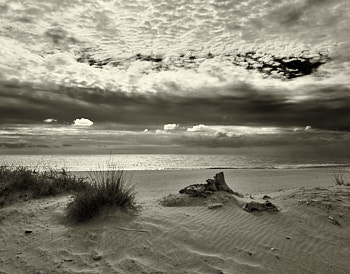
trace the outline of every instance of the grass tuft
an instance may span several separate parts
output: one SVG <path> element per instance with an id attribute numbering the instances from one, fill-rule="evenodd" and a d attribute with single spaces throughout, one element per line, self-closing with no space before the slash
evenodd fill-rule
<path id="1" fill-rule="evenodd" d="M 332 175 L 333 181 L 334 181 L 336 185 L 341 186 L 350 186 L 350 183 L 346 183 L 345 178 L 345 172 L 346 172 L 344 167 L 340 166 L 339 167 L 333 168 L 332 171 Z"/>
<path id="2" fill-rule="evenodd" d="M 39 198 L 44 196 L 60 194 L 62 193 L 80 191 L 86 188 L 88 184 L 84 180 L 69 173 L 64 169 L 59 170 L 49 169 L 41 172 L 22 166 L 14 167 L 4 166 L 0 166 L 0 198 L 5 199 L 14 194 L 27 192 L 31 194 L 33 198 Z"/>
<path id="3" fill-rule="evenodd" d="M 74 196 L 73 201 L 68 204 L 66 210 L 66 218 L 68 222 L 78 223 L 87 221 L 93 218 L 100 212 L 102 208 L 110 206 L 111 207 L 118 207 L 124 209 L 135 209 L 135 192 L 134 187 L 130 184 L 125 172 L 113 168 L 113 170 L 103 171 L 95 171 L 89 173 L 89 186 L 82 191 L 79 192 Z"/>

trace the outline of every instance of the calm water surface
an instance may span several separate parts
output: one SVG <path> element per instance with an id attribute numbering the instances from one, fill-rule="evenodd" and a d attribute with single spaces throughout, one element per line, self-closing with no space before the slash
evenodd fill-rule
<path id="1" fill-rule="evenodd" d="M 345 166 L 350 166 L 350 160 L 347 155 L 331 157 L 316 155 L 307 155 L 307 157 L 303 157 L 287 155 L 266 155 L 262 156 L 252 155 L 159 155 L 139 155 L 141 154 L 133 155 L 109 155 L 1 155 L 0 160 L 0 165 L 22 165 L 34 168 L 50 167 L 55 168 L 65 168 L 71 171 L 79 171 L 102 170 L 113 168 L 114 165 L 121 169 L 130 170 L 161 170 L 202 169 L 208 169 L 212 168 L 229 169 L 289 169 L 319 167 L 330 167 L 341 164 Z"/>

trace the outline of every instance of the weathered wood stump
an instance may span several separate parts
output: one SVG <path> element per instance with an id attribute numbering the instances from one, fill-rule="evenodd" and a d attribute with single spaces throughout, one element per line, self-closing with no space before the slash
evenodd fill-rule
<path id="1" fill-rule="evenodd" d="M 218 191 L 223 191 L 231 193 L 233 193 L 232 189 L 228 187 L 228 186 L 225 181 L 224 174 L 223 172 L 219 172 L 221 173 L 217 173 L 214 177 L 215 184 Z"/>
<path id="2" fill-rule="evenodd" d="M 208 179 L 206 180 L 207 184 L 195 184 L 188 186 L 178 192 L 181 194 L 186 194 L 193 197 L 206 197 L 214 192 L 218 191 L 222 191 L 230 193 L 236 195 L 240 197 L 243 197 L 243 195 L 233 191 L 232 190 L 227 184 L 225 181 L 224 174 L 223 172 L 222 172 L 215 174 L 214 179 Z"/>

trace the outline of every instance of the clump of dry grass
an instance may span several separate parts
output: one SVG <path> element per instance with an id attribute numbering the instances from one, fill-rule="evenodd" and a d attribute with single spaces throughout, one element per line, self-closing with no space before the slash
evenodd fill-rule
<path id="1" fill-rule="evenodd" d="M 345 175 L 346 171 L 344 167 L 340 166 L 337 167 L 332 169 L 332 178 L 336 185 L 341 186 L 350 186 L 350 183 L 347 183 L 345 179 Z"/>
<path id="2" fill-rule="evenodd" d="M 111 170 L 105 171 L 95 171 L 89 173 L 89 186 L 75 195 L 72 202 L 67 205 L 66 212 L 66 217 L 67 221 L 75 223 L 84 222 L 89 220 L 96 216 L 101 210 L 103 208 L 108 206 L 113 207 L 117 207 L 123 209 L 135 209 L 135 196 L 136 194 L 133 186 L 129 183 L 129 179 L 124 171 L 117 170 L 115 167 Z"/>
<path id="3" fill-rule="evenodd" d="M 22 193 L 26 192 L 31 194 L 35 198 L 39 198 L 44 196 L 53 195 L 70 192 L 80 191 L 85 188 L 87 185 L 83 178 L 76 177 L 63 169 L 58 170 L 50 169 L 41 172 L 24 166 L 10 167 L 12 166 L 0 166 L 0 197 L 4 199 L 16 193 Z"/>

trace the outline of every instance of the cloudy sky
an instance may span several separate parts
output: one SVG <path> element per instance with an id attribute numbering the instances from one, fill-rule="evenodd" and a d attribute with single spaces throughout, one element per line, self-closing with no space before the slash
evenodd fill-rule
<path id="1" fill-rule="evenodd" d="M 236 149 L 265 148 L 333 149 L 337 151 L 350 151 L 350 4 L 348 0 L 141 0 L 122 1 L 118 0 L 0 0 L 0 154 L 39 153 L 228 153 Z"/>

